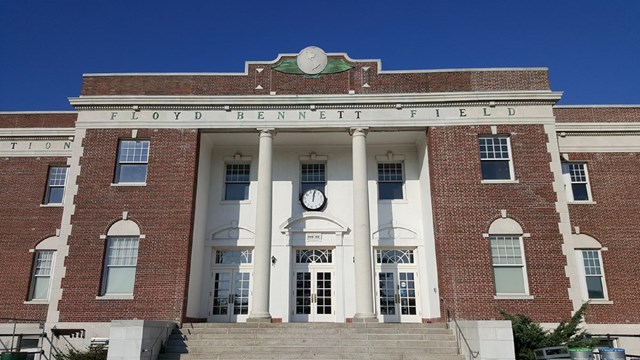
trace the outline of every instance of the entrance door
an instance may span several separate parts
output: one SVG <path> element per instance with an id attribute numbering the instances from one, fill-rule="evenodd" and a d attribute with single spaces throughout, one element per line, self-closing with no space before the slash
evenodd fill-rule
<path id="1" fill-rule="evenodd" d="M 334 275 L 331 252 L 333 250 L 324 250 L 306 249 L 304 250 L 296 250 L 296 263 L 293 270 L 292 299 L 292 321 L 303 322 L 335 322 L 334 295 Z"/>
<path id="2" fill-rule="evenodd" d="M 250 250 L 219 250 L 215 252 L 216 260 L 212 274 L 211 296 L 209 321 L 216 322 L 245 322 L 249 312 L 250 291 L 251 279 L 251 268 L 249 264 L 251 260 L 251 254 Z"/>
<path id="3" fill-rule="evenodd" d="M 386 322 L 420 322 L 421 320 L 418 298 L 419 297 L 417 275 L 417 270 L 413 262 L 413 250 L 377 250 L 377 303 L 381 321 Z"/>

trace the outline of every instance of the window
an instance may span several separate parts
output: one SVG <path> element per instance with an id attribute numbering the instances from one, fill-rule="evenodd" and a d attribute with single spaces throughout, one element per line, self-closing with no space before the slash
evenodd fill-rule
<path id="1" fill-rule="evenodd" d="M 29 300 L 48 300 L 50 289 L 50 281 L 52 272 L 54 256 L 55 251 L 35 251 L 35 260 Z"/>
<path id="2" fill-rule="evenodd" d="M 510 143 L 508 137 L 479 137 L 479 147 L 481 164 L 482 180 L 514 180 L 513 169 L 511 158 Z"/>
<path id="3" fill-rule="evenodd" d="M 403 186 L 404 182 L 403 173 L 403 162 L 386 162 L 384 163 L 378 163 L 378 194 L 380 200 L 403 199 Z"/>
<path id="4" fill-rule="evenodd" d="M 242 163 L 236 163 L 234 164 L 226 164 L 225 187 L 225 200 L 247 200 L 249 197 L 250 173 L 250 164 Z"/>
<path id="5" fill-rule="evenodd" d="M 493 235 L 489 238 L 492 259 L 496 294 L 505 294 L 509 295 L 514 294 L 520 295 L 528 293 L 527 289 L 525 265 L 522 247 L 522 241 L 520 236 L 506 235 Z"/>
<path id="6" fill-rule="evenodd" d="M 600 250 L 582 250 L 581 252 L 587 293 L 588 299 L 606 299 L 605 292 L 604 279 L 600 257 Z"/>
<path id="7" fill-rule="evenodd" d="M 103 288 L 102 293 L 106 295 L 115 294 L 121 295 L 124 294 L 133 294 L 138 252 L 139 237 L 108 237 L 107 242 Z"/>
<path id="8" fill-rule="evenodd" d="M 67 179 L 68 167 L 63 167 L 53 166 L 49 168 L 49 170 L 46 191 L 44 202 L 44 204 L 61 204 L 63 203 L 66 180 Z"/>
<path id="9" fill-rule="evenodd" d="M 300 193 L 303 194 L 307 191 L 311 189 L 318 189 L 324 193 L 326 184 L 326 171 L 324 163 L 302 163 L 301 166 L 301 180 Z"/>
<path id="10" fill-rule="evenodd" d="M 120 140 L 118 150 L 118 158 L 114 183 L 146 183 L 147 171 L 149 156 L 149 140 Z"/>
<path id="11" fill-rule="evenodd" d="M 590 201 L 591 197 L 587 171 L 587 167 L 585 163 L 562 163 L 563 175 L 565 179 L 568 201 Z"/>
<path id="12" fill-rule="evenodd" d="M 376 250 L 376 263 L 381 264 L 414 264 L 414 257 L 413 250 Z"/>

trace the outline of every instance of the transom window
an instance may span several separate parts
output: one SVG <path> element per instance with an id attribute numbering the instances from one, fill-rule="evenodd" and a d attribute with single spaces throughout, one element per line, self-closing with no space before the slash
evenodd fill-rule
<path id="1" fill-rule="evenodd" d="M 301 180 L 300 193 L 303 194 L 307 191 L 311 189 L 318 189 L 325 193 L 326 179 L 326 167 L 324 163 L 301 163 Z"/>
<path id="2" fill-rule="evenodd" d="M 378 194 L 380 200 L 399 199 L 403 199 L 403 186 L 404 182 L 403 169 L 403 162 L 386 162 L 384 163 L 378 163 Z"/>
<path id="3" fill-rule="evenodd" d="M 567 191 L 568 201 L 590 201 L 591 199 L 587 168 L 586 163 L 562 163 L 564 177 L 568 182 L 566 189 Z"/>
<path id="4" fill-rule="evenodd" d="M 482 180 L 513 180 L 513 169 L 511 155 L 509 137 L 479 137 L 479 147 L 481 164 Z"/>
<path id="5" fill-rule="evenodd" d="M 606 298 L 604 290 L 603 272 L 600 257 L 600 252 L 597 250 L 582 250 L 582 255 L 585 278 L 586 282 L 587 294 L 589 299 L 604 299 Z"/>
<path id="6" fill-rule="evenodd" d="M 249 197 L 250 173 L 250 164 L 246 163 L 234 163 L 232 164 L 226 164 L 225 185 L 225 200 L 247 200 Z"/>
<path id="7" fill-rule="evenodd" d="M 52 272 L 53 262 L 55 251 L 36 251 L 33 275 L 30 296 L 30 300 L 46 300 L 49 298 L 50 286 L 50 280 Z"/>
<path id="8" fill-rule="evenodd" d="M 105 276 L 103 290 L 103 294 L 133 294 L 138 253 L 139 237 L 107 237 L 107 244 L 105 266 Z"/>
<path id="9" fill-rule="evenodd" d="M 44 204 L 63 204 L 64 194 L 68 170 L 68 167 L 51 166 L 49 170 L 46 191 Z"/>
<path id="10" fill-rule="evenodd" d="M 489 238 L 494 274 L 494 281 L 496 290 L 496 294 L 527 294 L 525 265 L 522 246 L 522 240 L 520 236 L 500 235 L 494 235 Z"/>
<path id="11" fill-rule="evenodd" d="M 115 183 L 145 183 L 147 176 L 147 170 L 149 158 L 149 140 L 120 140 L 118 150 L 118 160 L 115 177 Z"/>
<path id="12" fill-rule="evenodd" d="M 332 263 L 332 249 L 319 250 L 321 249 L 300 249 L 296 251 L 296 263 Z"/>
<path id="13" fill-rule="evenodd" d="M 216 264 L 245 264 L 252 263 L 252 251 L 248 249 L 246 250 L 216 250 L 216 254 L 215 261 Z"/>
<path id="14" fill-rule="evenodd" d="M 376 263 L 381 264 L 414 264 L 414 257 L 413 250 L 376 250 Z"/>

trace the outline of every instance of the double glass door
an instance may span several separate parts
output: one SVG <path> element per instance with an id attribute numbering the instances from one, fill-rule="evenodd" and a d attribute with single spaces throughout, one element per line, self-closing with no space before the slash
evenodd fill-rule
<path id="1" fill-rule="evenodd" d="M 251 283 L 251 266 L 247 265 L 247 262 L 238 262 L 242 260 L 251 262 L 251 254 L 246 252 L 251 250 L 239 251 L 227 251 L 216 251 L 216 262 L 213 268 L 212 277 L 210 310 L 209 317 L 209 321 L 216 322 L 244 322 L 248 316 L 249 312 L 250 291 Z M 241 252 L 245 252 L 244 256 Z"/>
<path id="2" fill-rule="evenodd" d="M 420 322 L 421 319 L 418 298 L 419 300 L 417 270 L 413 264 L 413 257 L 412 250 L 377 250 L 376 278 L 377 302 L 380 320 L 384 322 Z"/>
<path id="3" fill-rule="evenodd" d="M 296 250 L 296 262 L 294 266 L 292 280 L 292 321 L 301 322 L 331 322 L 335 321 L 334 296 L 334 271 L 332 261 L 331 250 L 308 250 Z"/>

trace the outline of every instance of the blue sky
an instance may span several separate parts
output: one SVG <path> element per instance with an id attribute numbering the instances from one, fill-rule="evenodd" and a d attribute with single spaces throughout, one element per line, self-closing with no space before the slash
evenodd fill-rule
<path id="1" fill-rule="evenodd" d="M 505 67 L 549 67 L 552 90 L 565 91 L 561 104 L 640 104 L 640 0 L 527 1 L 523 0 L 447 1 L 332 1 L 289 0 L 266 2 L 233 0 L 215 1 L 57 0 L 0 0 L 0 111 L 71 110 L 66 98 L 80 95 L 82 73 L 111 72 L 242 72 L 246 60 L 274 60 L 279 53 L 296 53 L 308 45 L 319 46 L 327 52 L 347 52 L 352 59 L 381 59 L 383 69 L 390 70 Z"/>

